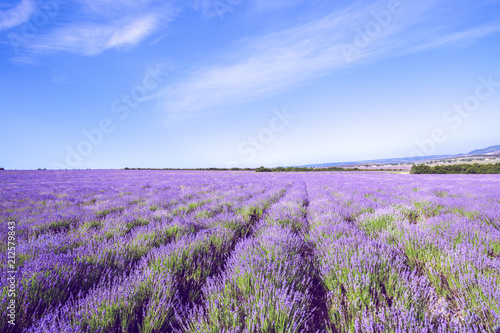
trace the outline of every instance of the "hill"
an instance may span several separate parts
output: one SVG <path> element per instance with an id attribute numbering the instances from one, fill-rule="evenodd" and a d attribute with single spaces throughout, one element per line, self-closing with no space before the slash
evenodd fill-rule
<path id="1" fill-rule="evenodd" d="M 477 149 L 467 153 L 452 155 L 435 155 L 411 157 L 392 158 L 368 160 L 344 162 L 339 162 L 315 164 L 304 165 L 299 167 L 315 167 L 319 168 L 330 167 L 368 166 L 392 165 L 399 164 L 410 164 L 419 163 L 421 164 L 442 162 L 454 160 L 460 161 L 465 159 L 469 162 L 473 162 L 482 160 L 500 158 L 500 145 L 496 145 L 482 149 Z"/>

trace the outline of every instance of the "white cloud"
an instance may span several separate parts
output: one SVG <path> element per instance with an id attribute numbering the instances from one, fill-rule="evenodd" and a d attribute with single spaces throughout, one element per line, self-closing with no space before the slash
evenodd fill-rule
<path id="1" fill-rule="evenodd" d="M 270 96 L 310 82 L 314 78 L 331 73 L 337 69 L 383 57 L 389 57 L 466 40 L 472 40 L 499 31 L 499 23 L 474 28 L 458 33 L 443 34 L 443 30 L 457 29 L 453 22 L 456 17 L 446 21 L 439 17 L 439 22 L 434 21 L 433 12 L 444 3 L 432 0 L 411 1 L 400 1 L 401 6 L 397 11 L 393 11 L 386 23 L 383 13 L 388 14 L 390 1 L 379 1 L 370 4 L 358 3 L 341 11 L 337 10 L 318 20 L 301 26 L 280 31 L 238 43 L 238 47 L 230 51 L 233 63 L 216 64 L 191 72 L 184 80 L 176 82 L 152 98 L 158 98 L 159 105 L 167 111 L 170 117 L 192 116 L 200 113 L 224 111 L 239 105 Z M 434 26 L 434 32 L 439 31 L 442 37 L 430 42 L 421 42 L 434 35 L 425 32 L 423 27 Z"/>
<path id="2" fill-rule="evenodd" d="M 387 2 L 381 1 L 364 7 L 353 6 L 341 11 L 336 11 L 321 19 L 301 26 L 273 33 L 248 41 L 243 49 L 237 51 L 233 58 L 241 59 L 230 65 L 216 65 L 194 72 L 184 81 L 168 87 L 158 95 L 160 102 L 172 116 L 188 115 L 225 108 L 265 97 L 294 87 L 331 71 L 348 65 L 352 60 L 361 61 L 386 53 L 398 46 L 398 41 L 387 37 L 398 33 L 407 25 L 419 19 L 419 15 L 427 9 L 430 2 L 426 1 L 409 5 L 403 12 L 393 16 L 391 23 L 381 28 L 376 34 L 372 34 L 365 46 L 355 47 L 356 27 L 364 29 L 367 24 L 376 22 L 370 13 L 386 10 Z M 346 49 L 351 51 L 348 58 Z"/>
<path id="3" fill-rule="evenodd" d="M 153 31 L 157 25 L 158 21 L 157 17 L 153 15 L 147 17 L 141 18 L 132 22 L 128 25 L 122 29 L 115 31 L 110 39 L 106 45 L 110 47 L 115 47 L 125 45 L 132 45 L 137 43 L 141 41 L 142 39 Z"/>
<path id="4" fill-rule="evenodd" d="M 425 42 L 410 49 L 409 52 L 415 52 L 422 51 L 428 49 L 443 47 L 452 44 L 465 43 L 469 43 L 477 39 L 500 31 L 500 22 L 496 22 L 467 30 L 454 33 L 447 34 L 446 36 L 438 38 L 429 42 Z"/>
<path id="5" fill-rule="evenodd" d="M 0 31 L 8 29 L 22 24 L 28 21 L 36 10 L 36 3 L 32 0 L 21 0 L 14 8 L 2 11 L 0 11 Z"/>
<path id="6" fill-rule="evenodd" d="M 105 0 L 99 1 L 77 0 L 63 13 L 54 18 L 53 27 L 47 31 L 40 30 L 38 34 L 22 45 L 26 54 L 20 54 L 24 57 L 35 57 L 39 55 L 60 52 L 68 52 L 91 56 L 97 55 L 108 49 L 117 48 L 132 47 L 140 43 L 159 28 L 161 24 L 169 21 L 174 15 L 173 10 L 165 3 L 152 4 L 153 0 Z M 78 16 L 67 15 L 72 11 L 79 12 Z"/>
<path id="7" fill-rule="evenodd" d="M 36 53 L 50 53 L 58 51 L 64 51 L 87 55 L 96 55 L 110 48 L 115 48 L 127 46 L 133 46 L 141 41 L 155 29 L 159 19 L 153 15 L 148 16 L 135 19 L 130 19 L 119 22 L 108 24 L 73 24 L 57 30 L 47 35 L 41 37 L 28 46 Z"/>

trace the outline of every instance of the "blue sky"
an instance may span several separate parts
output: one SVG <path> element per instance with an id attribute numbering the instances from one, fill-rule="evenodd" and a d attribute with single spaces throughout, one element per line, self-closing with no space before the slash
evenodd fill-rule
<path id="1" fill-rule="evenodd" d="M 0 167 L 13 169 L 57 168 L 190 167 L 246 167 L 308 164 L 406 156 L 459 153 L 500 143 L 500 1 L 396 0 L 382 1 L 272 0 L 143 0 L 5 0 L 0 3 Z"/>

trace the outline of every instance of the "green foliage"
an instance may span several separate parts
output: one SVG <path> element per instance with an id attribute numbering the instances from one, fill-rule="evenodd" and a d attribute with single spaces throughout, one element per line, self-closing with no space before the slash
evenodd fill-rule
<path id="1" fill-rule="evenodd" d="M 108 215 L 112 213 L 119 212 L 121 212 L 126 208 L 122 207 L 115 207 L 111 208 L 99 211 L 95 213 L 99 218 L 104 218 Z"/>
<path id="2" fill-rule="evenodd" d="M 138 226 L 142 226 L 149 225 L 150 221 L 144 218 L 138 218 L 133 221 L 126 224 L 125 227 L 126 231 L 124 232 L 126 233 L 130 232 L 132 229 Z"/>
<path id="3" fill-rule="evenodd" d="M 43 233 L 50 232 L 60 232 L 68 230 L 71 226 L 72 225 L 76 223 L 76 221 L 72 220 L 57 220 L 59 221 L 54 221 L 48 224 L 38 226 L 33 230 L 33 234 L 35 237 Z"/>
<path id="4" fill-rule="evenodd" d="M 369 235 L 373 237 L 377 235 L 381 231 L 385 229 L 390 229 L 389 227 L 396 217 L 388 214 L 386 215 L 382 215 L 374 218 L 368 219 L 361 219 L 357 222 L 359 222 L 359 227 L 363 230 Z"/>
<path id="5" fill-rule="evenodd" d="M 261 166 L 254 171 L 259 172 L 270 172 L 274 170 L 272 169 L 266 168 L 262 166 Z"/>
<path id="6" fill-rule="evenodd" d="M 332 167 L 315 168 L 313 167 L 285 167 L 267 168 L 262 166 L 254 170 L 257 172 L 310 172 L 333 171 L 404 171 L 401 169 L 396 169 L 391 170 L 383 169 L 360 169 L 356 167 L 354 168 Z"/>
<path id="7" fill-rule="evenodd" d="M 93 220 L 94 221 L 89 221 L 80 226 L 80 230 L 83 232 L 87 232 L 89 230 L 93 228 L 95 228 L 97 229 L 102 227 L 102 223 L 101 221 Z"/>
<path id="8" fill-rule="evenodd" d="M 490 164 L 480 164 L 476 163 L 474 164 L 466 164 L 444 165 L 439 165 L 432 167 L 425 165 L 413 165 L 410 172 L 412 174 L 500 174 L 500 163 Z"/>

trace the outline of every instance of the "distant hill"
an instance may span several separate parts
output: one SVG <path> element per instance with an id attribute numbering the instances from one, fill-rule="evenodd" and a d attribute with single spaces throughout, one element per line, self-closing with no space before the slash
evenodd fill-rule
<path id="1" fill-rule="evenodd" d="M 468 153 L 461 154 L 455 155 L 433 155 L 425 156 L 396 158 L 392 158 L 369 160 L 358 161 L 315 164 L 304 165 L 299 167 L 329 167 L 352 166 L 368 164 L 388 164 L 411 163 L 430 161 L 435 161 L 439 160 L 456 158 L 477 157 L 488 157 L 492 155 L 500 157 L 500 145 L 496 145 L 487 148 L 474 150 Z"/>
<path id="2" fill-rule="evenodd" d="M 496 145 L 486 148 L 482 149 L 478 149 L 470 152 L 467 154 L 466 154 L 467 156 L 472 155 L 470 156 L 477 155 L 487 155 L 500 154 L 500 145 Z"/>

